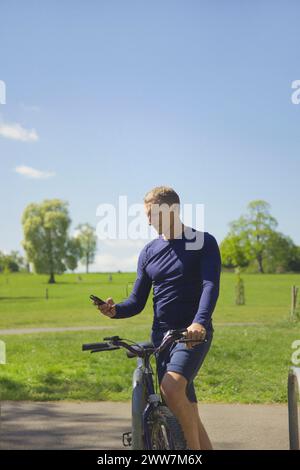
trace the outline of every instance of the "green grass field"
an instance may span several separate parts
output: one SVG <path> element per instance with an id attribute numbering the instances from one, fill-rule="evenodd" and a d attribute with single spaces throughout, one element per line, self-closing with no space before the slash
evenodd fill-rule
<path id="1" fill-rule="evenodd" d="M 0 398 L 7 400 L 54 400 L 69 399 L 92 400 L 130 400 L 132 375 L 136 362 L 135 358 L 128 360 L 123 350 L 92 354 L 81 351 L 81 343 L 99 341 L 105 336 L 116 334 L 135 340 L 149 340 L 152 318 L 152 299 L 150 295 L 145 311 L 129 319 L 112 320 L 100 314 L 89 300 L 89 294 L 93 293 L 103 298 L 111 295 L 117 303 L 126 298 L 126 286 L 136 278 L 134 273 L 113 274 L 113 280 L 109 283 L 108 274 L 97 274 L 81 275 L 81 282 L 75 274 L 57 275 L 57 285 L 47 285 L 47 276 L 27 274 L 0 275 L 0 329 L 41 327 L 104 326 L 111 328 L 101 331 L 89 331 L 11 335 L 2 335 L 1 339 L 6 343 L 7 364 L 0 366 Z M 300 276 L 288 274 L 266 275 L 249 274 L 243 276 L 245 284 L 246 306 L 236 306 L 234 293 L 235 275 L 222 272 L 220 297 L 214 314 L 215 334 L 211 349 L 203 367 L 195 380 L 197 395 L 200 400 L 206 402 L 235 402 L 248 403 L 285 402 L 287 373 L 292 353 L 291 344 L 296 339 L 300 339 L 300 323 L 291 323 L 289 319 L 290 293 L 291 284 L 299 285 Z M 49 299 L 44 298 L 48 288 Z M 256 323 L 250 326 L 246 323 Z"/>

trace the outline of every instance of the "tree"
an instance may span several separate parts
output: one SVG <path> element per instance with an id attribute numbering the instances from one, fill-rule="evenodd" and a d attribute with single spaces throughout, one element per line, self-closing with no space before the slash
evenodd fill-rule
<path id="1" fill-rule="evenodd" d="M 33 203 L 28 205 L 23 213 L 22 220 L 24 235 L 23 245 L 29 262 L 32 262 L 37 273 L 46 273 L 50 275 L 48 283 L 55 283 L 55 274 L 60 274 L 68 268 L 71 260 L 71 266 L 74 266 L 74 251 L 72 252 L 72 244 L 68 235 L 68 231 L 71 221 L 68 212 L 68 203 L 57 199 L 45 200 L 39 204 Z"/>
<path id="2" fill-rule="evenodd" d="M 241 216 L 238 220 L 230 223 L 230 231 L 225 240 L 224 249 L 225 251 L 222 255 L 222 259 L 229 260 L 235 265 L 244 266 L 247 259 L 248 264 L 254 260 L 257 262 L 259 272 L 264 273 L 264 261 L 267 255 L 270 243 L 274 236 L 275 230 L 278 224 L 275 218 L 270 215 L 270 206 L 266 201 L 260 200 L 254 200 L 248 204 L 248 212 L 245 216 Z M 231 245 L 231 249 L 227 248 Z"/>
<path id="3" fill-rule="evenodd" d="M 97 245 L 97 238 L 95 233 L 95 229 L 87 223 L 81 224 L 77 227 L 78 232 L 76 236 L 77 240 L 79 240 L 80 245 L 81 249 L 81 261 L 85 264 L 86 268 L 86 274 L 89 270 L 89 265 L 94 261 Z"/>
<path id="4" fill-rule="evenodd" d="M 1 273 L 4 269 L 4 256 L 5 256 L 0 250 L 0 271 Z"/>
<path id="5" fill-rule="evenodd" d="M 247 244 L 244 243 L 248 241 L 244 239 L 238 235 L 230 234 L 220 243 L 220 249 L 222 261 L 223 266 L 228 268 L 245 267 L 249 265 L 249 261 L 247 255 Z"/>
<path id="6" fill-rule="evenodd" d="M 263 262 L 267 249 L 269 243 L 273 235 L 278 224 L 275 218 L 270 215 L 270 204 L 262 200 L 254 200 L 248 204 L 249 213 L 246 220 L 246 235 L 248 239 L 250 248 L 250 255 L 256 259 L 259 267 L 259 272 L 264 273 Z"/>
<path id="7" fill-rule="evenodd" d="M 279 232 L 274 232 L 271 236 L 268 244 L 266 252 L 266 256 L 265 267 L 268 272 L 282 272 L 293 271 L 300 272 L 300 247 L 296 246 L 290 237 L 283 234 Z"/>
<path id="8" fill-rule="evenodd" d="M 17 252 L 19 251 L 12 251 L 8 254 L 5 254 L 0 252 L 0 273 L 1 271 L 12 272 L 17 272 L 21 270 L 25 270 L 26 266 L 26 264 L 24 258 Z"/>
<path id="9" fill-rule="evenodd" d="M 68 246 L 67 251 L 66 260 L 68 268 L 73 271 L 77 268 L 78 262 L 82 256 L 81 247 L 79 240 L 75 238 L 71 238 L 68 242 Z"/>

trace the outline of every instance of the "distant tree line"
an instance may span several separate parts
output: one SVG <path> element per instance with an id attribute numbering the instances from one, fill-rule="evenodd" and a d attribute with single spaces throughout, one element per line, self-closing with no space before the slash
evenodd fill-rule
<path id="1" fill-rule="evenodd" d="M 0 272 L 10 272 L 27 271 L 29 268 L 24 257 L 21 256 L 18 251 L 12 251 L 8 254 L 5 254 L 1 252 L 0 253 Z"/>
<path id="2" fill-rule="evenodd" d="M 75 270 L 80 262 L 84 264 L 88 273 L 90 264 L 94 261 L 97 245 L 97 240 L 94 228 L 87 223 L 78 225 L 74 236 L 70 236 L 69 232 L 71 221 L 68 210 L 68 203 L 58 199 L 46 200 L 39 204 L 35 203 L 30 204 L 25 208 L 22 219 L 24 238 L 22 244 L 26 254 L 24 259 L 16 250 L 7 255 L 0 252 L 0 272 L 8 271 L 13 272 L 29 270 L 29 262 L 33 267 L 35 272 L 49 274 L 49 283 L 55 282 L 55 274 L 60 274 L 68 270 Z M 232 270 L 239 268 L 243 271 L 265 273 L 300 272 L 300 247 L 294 244 L 291 238 L 276 230 L 278 225 L 277 220 L 270 214 L 270 206 L 265 200 L 254 200 L 247 205 L 247 213 L 235 221 L 229 223 L 229 232 L 220 244 L 220 249 L 223 269 Z"/>

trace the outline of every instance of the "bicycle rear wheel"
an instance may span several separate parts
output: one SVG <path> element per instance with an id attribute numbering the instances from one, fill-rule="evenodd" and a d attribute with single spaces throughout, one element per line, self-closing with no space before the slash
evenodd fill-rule
<path id="1" fill-rule="evenodd" d="M 187 449 L 187 446 L 183 431 L 177 419 L 166 406 L 162 405 L 153 410 L 148 419 L 151 450 L 182 450 Z"/>

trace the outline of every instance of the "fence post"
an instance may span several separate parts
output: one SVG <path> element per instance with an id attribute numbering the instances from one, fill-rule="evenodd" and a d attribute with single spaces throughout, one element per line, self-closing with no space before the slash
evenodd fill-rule
<path id="1" fill-rule="evenodd" d="M 299 288 L 294 285 L 293 284 L 291 291 L 291 319 L 293 320 L 294 318 L 297 305 L 297 301 L 298 289 Z"/>

